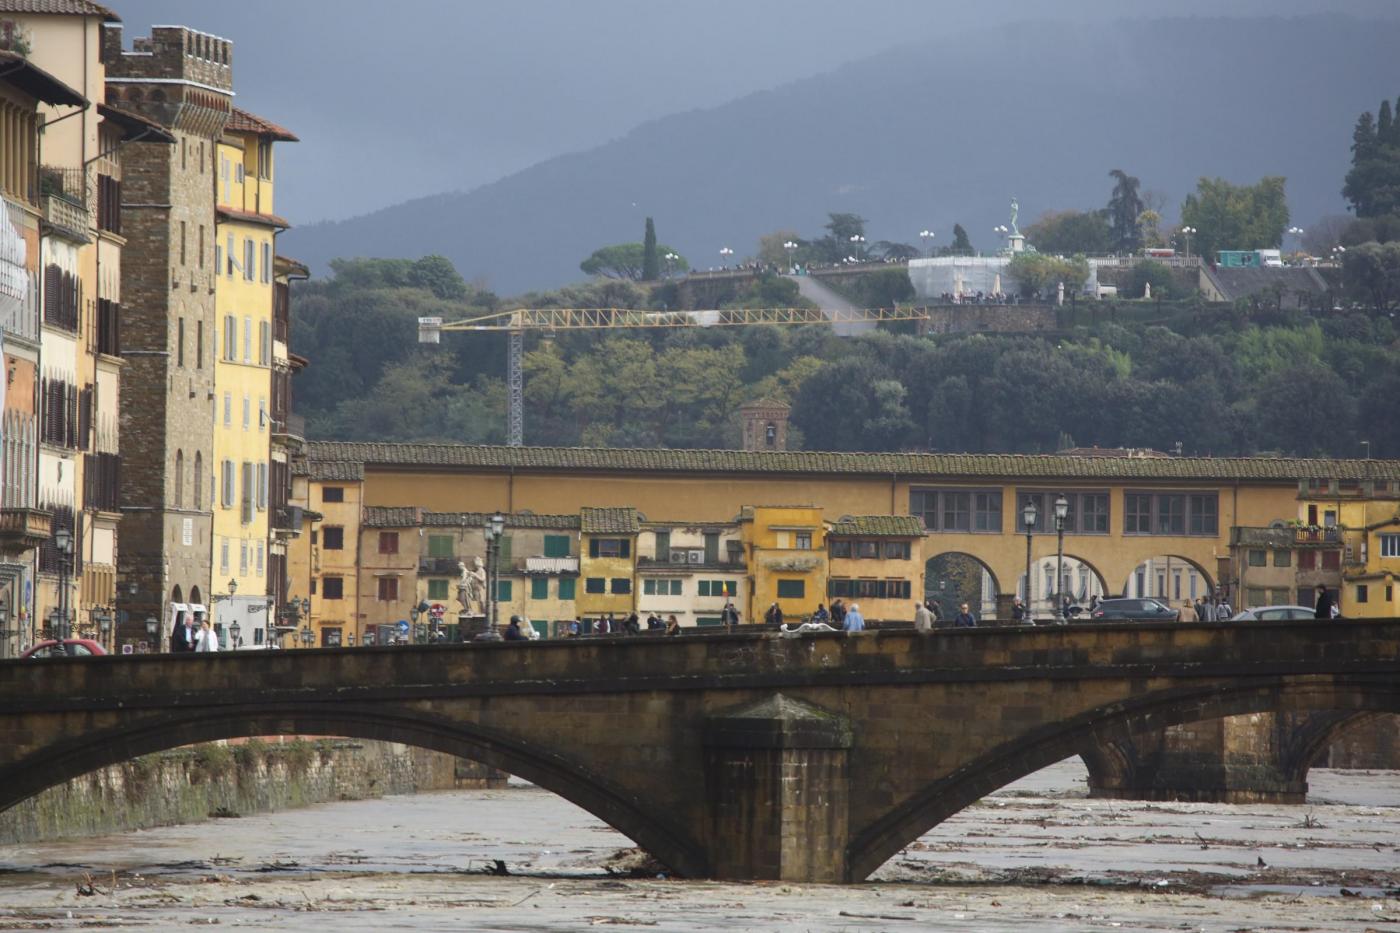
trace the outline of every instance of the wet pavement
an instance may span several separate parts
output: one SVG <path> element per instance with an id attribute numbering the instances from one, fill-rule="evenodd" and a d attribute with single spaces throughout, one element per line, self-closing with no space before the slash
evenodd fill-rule
<path id="1" fill-rule="evenodd" d="M 69 929 L 162 930 L 209 924 L 265 930 L 423 930 L 558 931 L 617 926 L 672 931 L 836 931 L 921 930 L 999 931 L 1034 923 L 1037 933 L 1095 930 L 1182 931 L 1400 931 L 1400 772 L 1311 772 L 1312 802 L 1302 807 L 1209 805 L 1087 800 L 1083 766 L 1073 759 L 1010 786 L 932 830 L 860 886 L 719 883 L 609 874 L 610 860 L 629 841 L 561 798 L 525 785 L 497 791 L 458 791 L 316 806 L 301 810 L 0 850 L 0 930 Z M 491 876 L 497 859 L 511 875 Z"/>

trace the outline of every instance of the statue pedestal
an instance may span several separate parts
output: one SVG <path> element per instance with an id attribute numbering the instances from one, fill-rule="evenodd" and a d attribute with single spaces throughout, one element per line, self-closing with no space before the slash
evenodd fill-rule
<path id="1" fill-rule="evenodd" d="M 1018 233 L 1014 233 L 1007 237 L 1009 249 L 1012 254 L 1023 252 L 1025 249 L 1025 239 L 1024 235 Z"/>
<path id="2" fill-rule="evenodd" d="M 458 612 L 457 618 L 459 638 L 463 641 L 471 641 L 488 632 L 489 626 L 486 615 L 479 613 L 470 613 L 466 611 Z"/>

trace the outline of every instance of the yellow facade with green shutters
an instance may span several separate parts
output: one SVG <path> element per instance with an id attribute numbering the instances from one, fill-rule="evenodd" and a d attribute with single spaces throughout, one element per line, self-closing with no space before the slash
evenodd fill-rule
<path id="1" fill-rule="evenodd" d="M 294 136 L 236 109 L 213 155 L 216 204 L 215 245 L 215 331 L 202 351 L 211 355 L 214 368 L 214 430 L 212 463 L 208 464 L 213 515 L 212 564 L 214 595 L 236 597 L 219 601 L 215 616 L 238 617 L 245 632 L 261 623 L 263 641 L 279 640 L 270 627 L 268 605 L 277 602 L 268 592 L 269 534 L 269 493 L 272 422 L 270 415 L 273 367 L 273 309 L 275 236 L 287 224 L 274 214 L 272 140 Z M 245 633 L 244 644 L 253 644 Z"/>
<path id="2" fill-rule="evenodd" d="M 762 622 L 773 603 L 777 603 L 786 619 L 796 621 L 811 614 L 819 603 L 826 603 L 827 562 L 823 510 L 816 506 L 760 507 L 743 507 L 740 516 L 741 530 L 749 569 L 747 606 L 740 609 L 744 622 Z"/>

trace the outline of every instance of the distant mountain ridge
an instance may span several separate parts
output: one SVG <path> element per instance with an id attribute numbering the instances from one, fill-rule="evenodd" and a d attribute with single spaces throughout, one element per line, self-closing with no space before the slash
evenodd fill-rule
<path id="1" fill-rule="evenodd" d="M 645 216 L 656 218 L 658 234 L 700 268 L 718 264 L 721 246 L 751 254 L 759 236 L 785 226 L 816 236 L 828 211 L 855 211 L 869 219 L 869 238 L 918 243 L 918 231 L 928 226 L 947 244 L 954 221 L 964 224 L 978 247 L 994 247 L 993 225 L 1006 222 L 1010 197 L 1019 198 L 1023 228 L 1046 210 L 1102 206 L 1109 194 L 1108 170 L 1121 167 L 1167 197 L 1168 219 L 1202 174 L 1250 183 L 1265 175 L 1285 174 L 1294 221 L 1302 225 L 1343 208 L 1340 192 L 1356 115 L 1400 93 L 1400 22 L 1324 15 L 1293 18 L 1185 19 L 1107 22 L 1088 29 L 1065 23 L 1016 24 L 917 43 L 728 103 L 650 121 L 599 147 L 546 160 L 479 189 L 413 200 L 345 221 L 310 225 L 285 233 L 283 249 L 322 272 L 333 257 L 447 255 L 467 279 L 480 278 L 503 295 L 581 279 L 578 262 L 601 244 L 640 239 Z"/>

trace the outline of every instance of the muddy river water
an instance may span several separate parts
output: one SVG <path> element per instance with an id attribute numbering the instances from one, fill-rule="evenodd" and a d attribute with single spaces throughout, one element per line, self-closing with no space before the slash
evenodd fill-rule
<path id="1" fill-rule="evenodd" d="M 263 930 L 332 931 L 428 930 L 557 931 L 612 927 L 672 931 L 1001 931 L 1033 927 L 1035 933 L 1067 931 L 1400 931 L 1400 772 L 1311 772 L 1312 803 L 1301 807 L 1156 804 L 1086 799 L 1083 767 L 1075 758 L 1011 785 L 931 831 L 863 884 L 848 886 L 706 882 L 627 874 L 613 858 L 629 841 L 553 794 L 523 785 L 495 791 L 457 791 L 324 805 L 302 810 L 0 850 L 0 930 L 170 930 L 212 925 Z M 499 858 L 510 875 L 487 874 Z"/>

